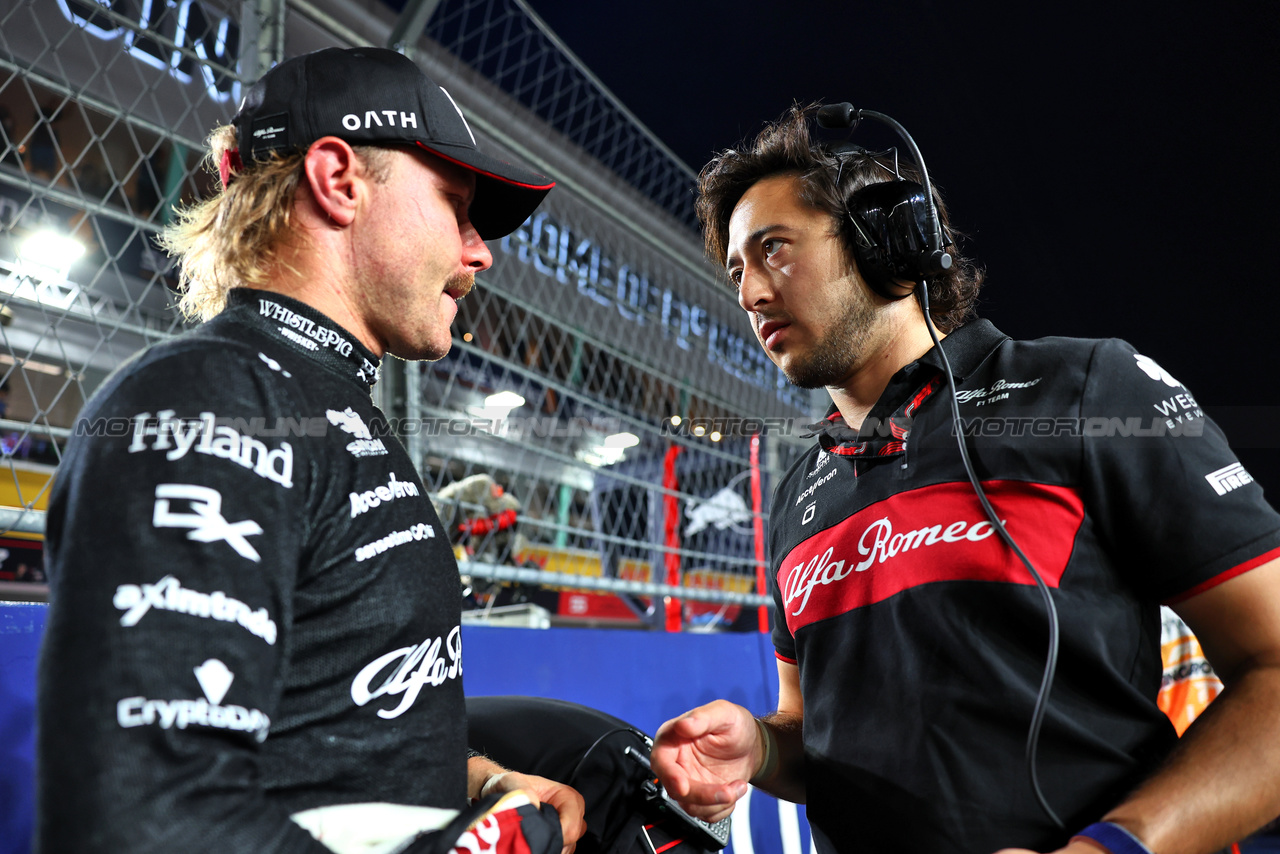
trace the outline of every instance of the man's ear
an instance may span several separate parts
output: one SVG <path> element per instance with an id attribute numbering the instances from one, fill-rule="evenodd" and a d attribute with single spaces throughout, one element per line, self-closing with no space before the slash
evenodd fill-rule
<path id="1" fill-rule="evenodd" d="M 354 218 L 359 196 L 363 191 L 366 180 L 363 175 L 359 159 L 350 145 L 337 137 L 327 136 L 315 141 L 308 150 L 304 162 L 306 180 L 315 204 L 336 226 L 343 227 L 350 225 Z"/>

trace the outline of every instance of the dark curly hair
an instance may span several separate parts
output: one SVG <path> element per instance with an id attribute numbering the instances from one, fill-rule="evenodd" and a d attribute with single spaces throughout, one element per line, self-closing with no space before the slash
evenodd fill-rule
<path id="1" fill-rule="evenodd" d="M 812 139 L 811 120 L 819 104 L 805 106 L 794 105 L 780 120 L 765 127 L 752 143 L 736 149 L 726 149 L 710 161 L 699 175 L 696 209 L 709 259 L 723 267 L 727 254 L 729 221 L 738 202 L 749 189 L 763 179 L 780 174 L 794 174 L 799 180 L 801 200 L 816 210 L 827 212 L 843 242 L 846 256 L 853 264 L 854 230 L 847 214 L 846 201 L 855 191 L 871 184 L 895 179 L 895 164 L 891 156 L 818 143 Z M 934 323 L 944 332 L 950 332 L 971 318 L 985 272 L 970 260 L 960 255 L 953 245 L 951 268 L 929 280 L 930 308 Z M 950 227 L 947 211 L 935 183 L 932 187 L 942 227 L 954 242 L 961 236 Z M 910 165 L 897 164 L 897 173 L 907 180 L 919 181 L 919 175 Z"/>

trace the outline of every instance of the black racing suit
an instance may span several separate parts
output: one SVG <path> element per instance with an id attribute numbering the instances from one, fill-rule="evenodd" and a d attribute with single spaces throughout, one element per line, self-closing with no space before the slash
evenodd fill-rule
<path id="1" fill-rule="evenodd" d="M 236 288 L 224 313 L 194 331 L 147 350 L 110 377 L 86 407 L 57 476 L 46 527 L 51 600 L 40 664 L 38 700 L 38 851 L 224 851 L 295 852 L 328 850 L 290 820 L 290 813 L 331 804 L 381 802 L 460 809 L 465 803 L 465 732 L 457 564 L 413 464 L 369 398 L 378 363 L 351 335 L 305 304 L 271 293 Z"/>

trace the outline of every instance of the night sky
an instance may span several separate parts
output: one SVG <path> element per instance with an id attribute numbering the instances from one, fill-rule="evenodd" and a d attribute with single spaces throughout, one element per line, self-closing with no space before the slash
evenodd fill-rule
<path id="1" fill-rule="evenodd" d="M 1223 429 L 1274 505 L 1280 498 L 1280 387 L 1272 375 L 1280 361 L 1275 344 L 1278 179 L 1276 106 L 1280 98 L 1280 15 L 1270 3 L 942 3 L 914 0 L 879 3 L 795 0 L 791 2 L 655 0 L 632 4 L 529 0 L 533 8 L 623 103 L 694 169 L 782 113 L 794 101 L 844 102 L 890 114 L 909 129 L 949 204 L 954 225 L 969 235 L 965 250 L 989 271 L 980 312 L 1016 338 L 1062 335 L 1124 337 L 1184 382 Z M 894 144 L 891 133 L 866 121 L 852 139 L 873 148 Z"/>

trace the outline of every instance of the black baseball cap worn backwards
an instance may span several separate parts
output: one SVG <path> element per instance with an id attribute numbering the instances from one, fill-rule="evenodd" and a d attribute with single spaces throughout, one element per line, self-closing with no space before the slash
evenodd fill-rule
<path id="1" fill-rule="evenodd" d="M 353 144 L 411 143 L 476 174 L 476 192 L 468 214 L 480 237 L 491 240 L 512 233 L 532 213 L 556 182 L 542 175 L 512 165 L 479 151 L 469 126 L 451 95 L 431 80 L 408 58 L 390 49 L 360 47 L 348 49 L 328 48 L 290 59 L 272 68 L 248 91 L 234 120 L 244 170 L 276 151 L 304 150 L 319 138 L 332 135 Z M 225 162 L 222 169 L 224 186 L 230 179 L 231 168 Z"/>

